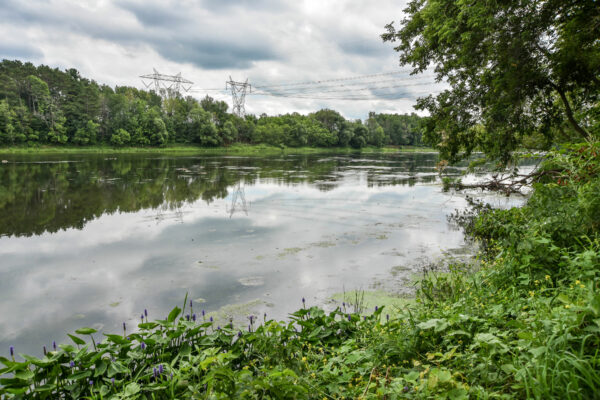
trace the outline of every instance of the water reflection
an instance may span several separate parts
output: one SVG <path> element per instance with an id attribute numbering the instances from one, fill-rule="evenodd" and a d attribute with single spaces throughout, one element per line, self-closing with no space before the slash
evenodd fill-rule
<path id="1" fill-rule="evenodd" d="M 232 192 L 231 200 L 228 211 L 230 219 L 236 212 L 241 212 L 248 216 L 249 205 L 246 201 L 245 194 L 245 189 L 239 181 L 237 185 Z"/>
<path id="2" fill-rule="evenodd" d="M 411 185 L 436 181 L 435 154 L 409 154 L 400 156 L 375 155 L 369 158 L 348 156 L 340 157 L 294 156 L 275 158 L 210 157 L 151 158 L 140 156 L 96 157 L 73 157 L 69 160 L 41 160 L 34 158 L 15 158 L 0 167 L 0 235 L 29 236 L 71 228 L 82 229 L 86 223 L 103 215 L 118 212 L 135 212 L 143 209 L 174 210 L 200 199 L 209 204 L 215 200 L 227 197 L 232 187 L 237 196 L 237 201 L 244 202 L 237 189 L 241 184 L 250 185 L 266 180 L 282 185 L 310 184 L 322 191 L 330 191 L 339 185 L 342 180 L 359 172 L 367 187 L 387 185 Z M 233 209 L 245 210 L 241 204 Z"/>
<path id="3" fill-rule="evenodd" d="M 118 156 L 114 158 L 73 156 L 66 159 L 14 157 L 0 168 L 0 355 L 13 344 L 19 352 L 40 353 L 42 344 L 67 340 L 66 333 L 85 325 L 116 332 L 123 321 L 131 322 L 146 307 L 154 318 L 161 318 L 188 293 L 198 309 L 261 313 L 283 318 L 304 296 L 312 303 L 322 303 L 334 292 L 357 288 L 378 288 L 402 292 L 410 280 L 413 266 L 463 245 L 462 235 L 447 225 L 446 214 L 465 205 L 464 197 L 442 192 L 436 183 L 436 155 L 424 154 L 354 156 L 292 156 L 271 158 Z"/>

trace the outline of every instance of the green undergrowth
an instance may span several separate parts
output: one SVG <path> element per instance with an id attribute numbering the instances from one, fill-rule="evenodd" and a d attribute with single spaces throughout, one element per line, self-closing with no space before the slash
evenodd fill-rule
<path id="1" fill-rule="evenodd" d="M 350 304 L 342 304 L 331 313 L 306 305 L 292 314 L 287 322 L 270 321 L 266 316 L 249 317 L 248 326 L 218 326 L 189 310 L 174 309 L 166 320 L 142 321 L 134 331 L 101 335 L 87 327 L 72 334 L 73 345 L 61 345 L 41 358 L 19 355 L 0 358 L 0 395 L 5 399 L 44 399 L 67 398 L 102 399 L 424 399 L 594 399 L 600 392 L 600 191 L 600 145 L 571 146 L 548 156 L 542 177 L 525 207 L 507 210 L 484 209 L 467 225 L 469 234 L 484 244 L 476 272 L 467 264 L 452 264 L 447 273 L 426 275 L 419 283 L 415 301 L 398 306 L 373 307 L 363 316 Z"/>
<path id="2" fill-rule="evenodd" d="M 414 299 L 399 297 L 382 290 L 353 290 L 333 294 L 330 298 L 338 304 L 342 304 L 343 309 L 348 309 L 360 314 L 370 314 L 375 307 L 386 307 L 387 312 L 394 314 L 398 310 L 404 309 L 409 305 L 414 303 Z"/>
<path id="3" fill-rule="evenodd" d="M 341 153 L 373 153 L 416 152 L 431 152 L 436 150 L 422 147 L 403 146 L 399 147 L 365 147 L 361 149 L 357 149 L 346 147 L 335 147 L 331 148 L 319 147 L 280 147 L 262 144 L 257 145 L 245 144 L 235 144 L 225 147 L 203 147 L 191 145 L 171 145 L 164 147 L 122 147 L 100 146 L 46 146 L 42 145 L 30 147 L 24 146 L 0 147 L 0 155 L 57 154 L 142 154 L 148 153 L 152 154 L 161 153 L 176 155 L 230 155 L 253 156 L 291 154 L 318 154 Z"/>

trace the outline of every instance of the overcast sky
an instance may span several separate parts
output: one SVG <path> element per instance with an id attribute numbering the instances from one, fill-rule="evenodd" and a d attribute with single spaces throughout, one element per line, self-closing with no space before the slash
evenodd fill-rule
<path id="1" fill-rule="evenodd" d="M 126 85 L 144 88 L 139 75 L 152 73 L 152 67 L 165 74 L 182 73 L 183 77 L 193 81 L 196 89 L 223 89 L 229 76 L 238 82 L 247 79 L 255 86 L 334 79 L 406 71 L 396 75 L 382 75 L 366 79 L 331 82 L 304 86 L 300 92 L 289 90 L 298 87 L 290 86 L 267 89 L 301 98 L 278 97 L 253 94 L 247 97 L 246 111 L 250 113 L 275 115 L 295 111 L 305 114 L 322 108 L 335 108 L 348 118 L 365 118 L 369 111 L 407 113 L 412 112 L 416 97 L 439 91 L 439 85 L 431 85 L 432 76 L 408 76 L 408 68 L 399 66 L 397 54 L 389 43 L 383 43 L 380 38 L 386 24 L 401 19 L 405 1 L 373 0 L 180 0 L 0 0 L 0 59 L 17 59 L 64 69 L 75 67 L 84 76 L 109 85 Z M 193 91 L 194 96 L 200 98 L 207 94 L 231 104 L 231 97 L 223 91 Z M 349 101 L 339 97 L 367 99 Z"/>

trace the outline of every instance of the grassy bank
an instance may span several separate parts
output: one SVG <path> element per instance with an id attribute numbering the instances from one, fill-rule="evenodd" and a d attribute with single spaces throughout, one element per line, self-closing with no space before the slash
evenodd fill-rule
<path id="1" fill-rule="evenodd" d="M 272 321 L 266 316 L 249 316 L 245 326 L 218 326 L 200 311 L 187 305 L 173 310 L 166 320 L 149 320 L 145 312 L 137 328 L 123 326 L 123 332 L 101 336 L 87 327 L 72 334 L 73 345 L 50 346 L 43 359 L 20 355 L 12 348 L 8 357 L 1 357 L 0 395 L 11 398 L 161 399 L 224 398 L 257 399 L 401 399 L 405 398 L 436 399 L 499 398 L 578 399 L 596 398 L 600 392 L 600 180 L 600 145 L 582 145 L 549 155 L 542 177 L 526 207 L 494 211 L 484 208 L 474 220 L 465 219 L 467 233 L 482 242 L 481 267 L 475 271 L 469 265 L 455 264 L 445 274 L 432 274 L 420 281 L 415 301 L 373 307 L 366 316 L 351 303 L 339 302 L 337 309 L 329 314 L 298 299 L 299 308 L 287 322 Z"/>
<path id="2" fill-rule="evenodd" d="M 0 148 L 0 155 L 57 154 L 138 154 L 155 153 L 179 155 L 229 155 L 252 156 L 262 156 L 288 154 L 306 154 L 373 153 L 416 152 L 436 152 L 431 148 L 406 146 L 398 147 L 366 147 L 361 149 L 347 148 L 326 148 L 304 147 L 295 148 L 289 147 L 282 148 L 268 145 L 256 145 L 236 144 L 226 147 L 203 147 L 191 145 L 175 145 L 164 147 L 123 147 L 97 146 L 79 147 L 57 146 L 17 147 Z"/>

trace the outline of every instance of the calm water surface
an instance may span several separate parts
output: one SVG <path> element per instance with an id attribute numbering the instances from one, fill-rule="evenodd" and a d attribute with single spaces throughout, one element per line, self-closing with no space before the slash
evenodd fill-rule
<path id="1" fill-rule="evenodd" d="M 405 293 L 412 275 L 424 264 L 447 252 L 456 253 L 464 246 L 462 234 L 448 225 L 446 215 L 466 205 L 464 197 L 442 192 L 435 168 L 436 154 L 395 154 L 391 155 L 290 156 L 267 158 L 222 157 L 176 157 L 151 155 L 10 157 L 0 168 L 0 355 L 13 344 L 20 353 L 40 354 L 42 345 L 67 341 L 66 333 L 86 325 L 110 332 L 119 332 L 123 320 L 133 327 L 146 307 L 151 318 L 164 318 L 172 307 L 182 304 L 186 291 L 193 300 L 196 313 L 203 309 L 221 319 L 228 315 L 266 314 L 281 319 L 301 305 L 302 296 L 311 304 L 326 304 L 332 293 L 359 288 Z"/>

